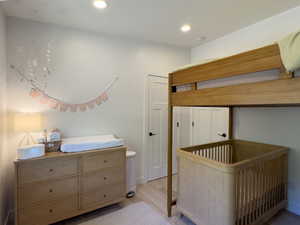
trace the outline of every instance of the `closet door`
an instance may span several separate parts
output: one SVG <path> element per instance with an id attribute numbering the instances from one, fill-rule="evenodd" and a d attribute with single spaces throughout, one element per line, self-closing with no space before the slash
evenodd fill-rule
<path id="1" fill-rule="evenodd" d="M 189 107 L 174 107 L 173 112 L 173 174 L 177 174 L 177 160 L 176 153 L 178 148 L 191 146 L 190 145 L 191 136 L 190 138 L 191 131 L 191 108 Z"/>
<path id="2" fill-rule="evenodd" d="M 190 145 L 199 145 L 214 142 L 226 140 L 228 139 L 229 119 L 229 108 L 209 108 L 193 107 L 192 110 L 191 134 Z"/>
<path id="3" fill-rule="evenodd" d="M 211 120 L 211 142 L 214 142 L 228 140 L 229 128 L 229 109 L 227 108 L 212 108 L 211 113 L 212 111 Z"/>
<path id="4" fill-rule="evenodd" d="M 180 147 L 187 147 L 191 145 L 191 134 L 192 112 L 192 108 L 190 107 L 180 107 L 180 143 Z"/>
<path id="5" fill-rule="evenodd" d="M 205 144 L 211 142 L 211 128 L 212 112 L 211 108 L 207 108 L 196 107 L 192 108 L 192 113 L 191 134 L 191 145 L 198 145 Z"/>

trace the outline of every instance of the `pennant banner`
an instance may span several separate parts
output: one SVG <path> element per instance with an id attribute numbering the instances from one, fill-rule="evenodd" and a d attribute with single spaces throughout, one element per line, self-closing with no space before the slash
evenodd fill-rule
<path id="1" fill-rule="evenodd" d="M 108 101 L 108 91 L 112 86 L 118 79 L 119 78 L 115 78 L 100 95 L 89 101 L 84 103 L 76 104 L 67 103 L 63 101 L 56 98 L 50 96 L 43 91 L 36 87 L 32 88 L 29 94 L 32 98 L 34 98 L 38 99 L 38 102 L 42 104 L 46 104 L 51 108 L 57 110 L 61 112 L 85 112 L 86 110 L 90 110 L 94 109 L 96 105 L 100 106 L 104 102 Z"/>

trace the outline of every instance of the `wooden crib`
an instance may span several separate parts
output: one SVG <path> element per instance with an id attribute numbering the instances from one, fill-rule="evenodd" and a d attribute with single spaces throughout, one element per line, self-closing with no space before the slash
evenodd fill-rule
<path id="1" fill-rule="evenodd" d="M 255 225 L 262 224 L 273 216 L 281 209 L 285 208 L 287 203 L 288 152 L 286 147 L 251 142 L 239 140 L 230 140 L 226 141 L 184 148 L 177 150 L 178 164 L 178 190 L 177 207 L 180 212 L 191 219 L 195 223 L 199 225 Z"/>

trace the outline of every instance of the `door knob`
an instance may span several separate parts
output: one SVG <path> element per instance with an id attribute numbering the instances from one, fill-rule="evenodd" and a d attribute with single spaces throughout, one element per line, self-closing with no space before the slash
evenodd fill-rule
<path id="1" fill-rule="evenodd" d="M 227 134 L 225 133 L 217 133 L 217 135 L 225 138 L 227 137 Z"/>
<path id="2" fill-rule="evenodd" d="M 149 132 L 149 136 L 152 136 L 157 135 L 151 132 Z"/>

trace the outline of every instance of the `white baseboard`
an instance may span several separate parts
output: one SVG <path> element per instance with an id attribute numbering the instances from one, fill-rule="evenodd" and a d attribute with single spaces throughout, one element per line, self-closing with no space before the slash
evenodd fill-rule
<path id="1" fill-rule="evenodd" d="M 286 209 L 292 213 L 297 214 L 295 215 L 300 215 L 300 204 L 295 202 L 289 202 L 288 205 L 288 209 Z"/>

